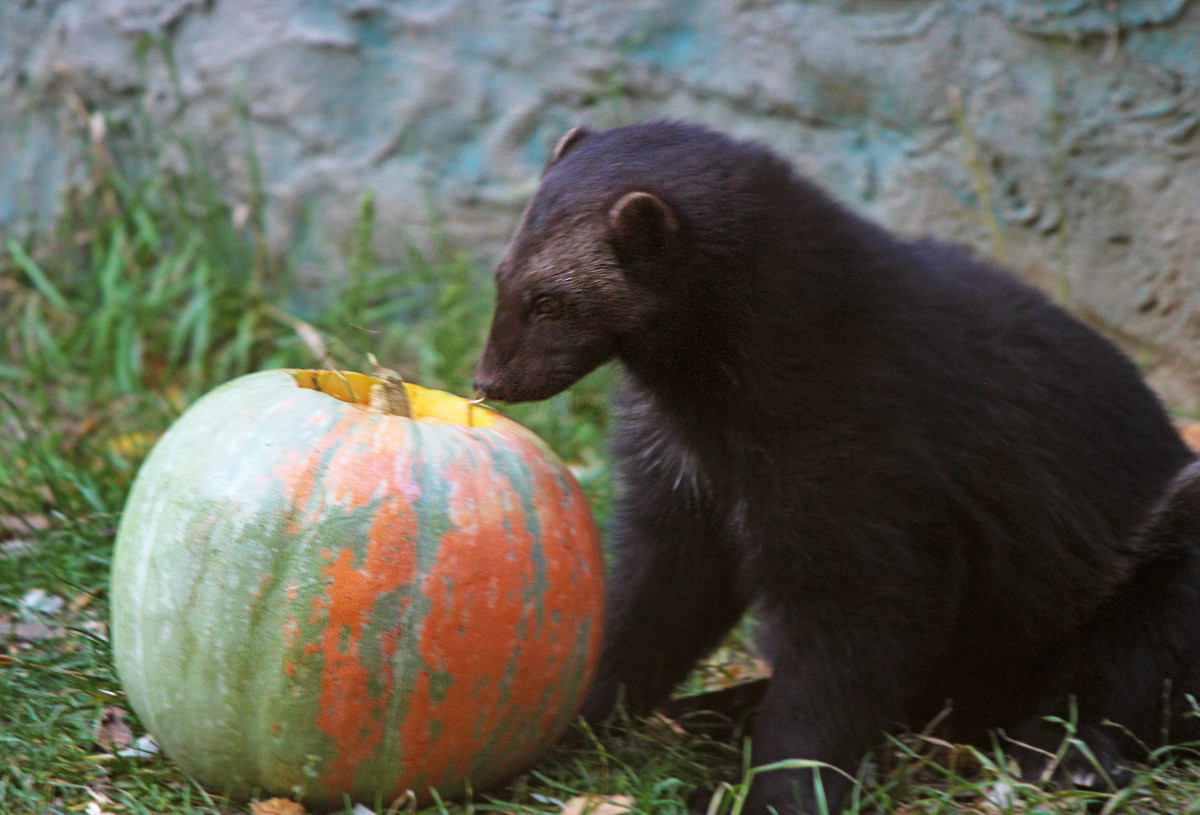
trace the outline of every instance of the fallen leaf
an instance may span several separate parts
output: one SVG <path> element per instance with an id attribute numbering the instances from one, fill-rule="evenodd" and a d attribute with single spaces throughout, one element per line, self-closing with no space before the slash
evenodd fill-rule
<path id="1" fill-rule="evenodd" d="M 85 787 L 85 791 L 92 797 L 94 801 L 103 806 L 110 805 L 114 803 L 108 795 L 102 791 L 91 787 Z"/>
<path id="2" fill-rule="evenodd" d="M 131 728 L 123 721 L 126 713 L 123 709 L 115 706 L 106 706 L 103 710 L 95 738 L 96 743 L 105 750 L 118 750 L 129 747 L 133 740 L 133 734 Z"/>
<path id="3" fill-rule="evenodd" d="M 106 447 L 109 451 L 127 459 L 141 457 L 145 455 L 158 439 L 160 434 L 146 431 L 135 431 L 115 437 L 107 442 Z"/>
<path id="4" fill-rule="evenodd" d="M 632 811 L 634 800 L 632 796 L 622 795 L 606 796 L 586 795 L 572 798 L 562 807 L 562 815 L 621 815 Z"/>
<path id="5" fill-rule="evenodd" d="M 32 554 L 35 550 L 35 542 L 31 539 L 16 538 L 0 542 L 0 559 L 21 557 Z"/>
<path id="6" fill-rule="evenodd" d="M 69 452 L 78 446 L 82 440 L 93 433 L 101 424 L 100 419 L 92 415 L 75 422 L 73 426 L 68 428 L 63 440 L 61 449 L 65 452 Z"/>
<path id="7" fill-rule="evenodd" d="M 63 608 L 65 601 L 60 597 L 51 594 L 40 588 L 33 588 L 24 594 L 18 604 L 18 610 L 24 619 L 35 619 L 41 615 L 53 615 L 57 613 Z"/>
<path id="8" fill-rule="evenodd" d="M 91 603 L 95 599 L 93 594 L 84 593 L 77 596 L 71 600 L 67 607 L 70 612 L 77 612 Z"/>
<path id="9" fill-rule="evenodd" d="M 67 636 L 67 630 L 60 626 L 51 626 L 39 621 L 24 622 L 18 622 L 9 629 L 8 633 L 17 640 L 31 643 L 46 640 L 61 639 Z M 4 629 L 0 627 L 0 634 Z"/>
<path id="10" fill-rule="evenodd" d="M 677 736 L 686 738 L 688 734 L 685 729 L 681 726 L 673 719 L 661 713 L 655 713 L 648 720 L 653 724 L 665 728 Z"/>
<path id="11" fill-rule="evenodd" d="M 37 515 L 0 515 L 0 531 L 15 533 L 27 533 L 31 531 L 44 531 L 49 529 L 51 524 L 50 518 L 42 513 Z"/>
<path id="12" fill-rule="evenodd" d="M 79 627 L 101 640 L 107 641 L 108 637 L 108 630 L 107 623 L 102 620 L 86 620 Z"/>
<path id="13" fill-rule="evenodd" d="M 306 815 L 306 810 L 302 805 L 289 799 L 277 797 L 250 803 L 250 808 L 253 815 Z"/>
<path id="14" fill-rule="evenodd" d="M 762 660 L 747 650 L 743 645 L 729 644 L 723 646 L 698 664 L 696 677 L 702 690 L 718 690 L 771 675 L 771 668 Z"/>
<path id="15" fill-rule="evenodd" d="M 1196 422 L 1184 426 L 1181 430 L 1181 434 L 1184 440 L 1193 451 L 1200 454 L 1200 422 Z"/>
<path id="16" fill-rule="evenodd" d="M 125 748 L 117 751 L 117 755 L 128 758 L 132 758 L 143 759 L 150 758 L 157 754 L 159 750 L 157 743 L 149 736 L 141 736 L 134 742 L 132 747 Z"/>

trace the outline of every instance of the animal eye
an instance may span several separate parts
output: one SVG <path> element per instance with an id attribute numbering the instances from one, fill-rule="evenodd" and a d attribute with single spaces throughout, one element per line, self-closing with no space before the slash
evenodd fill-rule
<path id="1" fill-rule="evenodd" d="M 561 305 L 558 299 L 552 295 L 547 293 L 542 293 L 534 296 L 530 302 L 528 309 L 528 313 L 531 320 L 534 320 L 546 317 L 557 316 L 561 311 Z"/>

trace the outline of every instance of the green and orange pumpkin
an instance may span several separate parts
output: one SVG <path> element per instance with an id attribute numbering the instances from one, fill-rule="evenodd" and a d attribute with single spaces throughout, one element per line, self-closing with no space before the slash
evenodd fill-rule
<path id="1" fill-rule="evenodd" d="M 504 417 L 451 395 L 403 384 L 411 416 L 368 410 L 387 382 L 359 373 L 275 369 L 243 376 L 216 389 L 188 409 L 155 446 L 137 476 L 120 522 L 112 572 L 112 634 L 116 668 L 133 708 L 175 763 L 207 786 L 235 797 L 281 794 L 317 807 L 339 806 L 347 799 L 386 804 L 412 790 L 425 801 L 432 787 L 445 796 L 498 783 L 531 762 L 574 716 L 594 667 L 602 618 L 602 558 L 590 510 L 569 472 L 532 433 Z"/>

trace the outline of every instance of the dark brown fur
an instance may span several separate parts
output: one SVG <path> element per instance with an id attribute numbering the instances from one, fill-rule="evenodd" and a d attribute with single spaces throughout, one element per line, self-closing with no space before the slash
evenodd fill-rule
<path id="1" fill-rule="evenodd" d="M 952 734 L 982 742 L 995 727 L 1054 750 L 1063 730 L 1041 718 L 1077 711 L 1080 732 L 1110 772 L 1171 734 L 1200 735 L 1186 712 L 1200 654 L 1200 471 L 1136 370 L 1113 346 L 1030 288 L 953 248 L 930 242 L 903 242 L 839 207 L 767 149 L 684 124 L 656 123 L 600 133 L 574 132 L 561 142 L 497 272 L 498 306 L 476 385 L 489 397 L 513 401 L 546 398 L 613 357 L 629 372 L 614 446 L 621 492 L 612 525 L 613 567 L 602 661 L 584 713 L 593 720 L 605 717 L 620 696 L 636 712 L 656 707 L 749 606 L 755 607 L 773 672 L 753 728 L 753 761 L 815 758 L 851 773 L 887 728 L 922 725 L 953 700 Z M 811 772 L 796 770 L 764 774 L 752 787 L 747 813 L 811 811 L 816 801 Z M 848 789 L 843 777 L 828 771 L 821 778 L 832 803 Z M 1041 771 L 1039 753 L 1015 748 L 1030 775 Z M 1066 775 L 1088 770 L 1080 755 Z"/>

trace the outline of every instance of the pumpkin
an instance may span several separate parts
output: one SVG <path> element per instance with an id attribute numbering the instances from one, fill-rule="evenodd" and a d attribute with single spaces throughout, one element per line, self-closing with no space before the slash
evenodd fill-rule
<path id="1" fill-rule="evenodd" d="M 412 791 L 424 802 L 432 788 L 446 796 L 495 784 L 528 765 L 574 716 L 595 664 L 602 619 L 602 557 L 590 510 L 571 474 L 533 434 L 505 417 L 451 395 L 348 371 L 271 370 L 239 377 L 202 397 L 167 430 L 139 470 L 120 521 L 111 574 L 112 640 L 117 671 L 133 709 L 175 763 L 206 786 L 237 798 L 280 794 L 323 809 L 351 800 L 386 804 Z M 411 416 L 391 414 L 381 396 L 408 406 Z"/>

